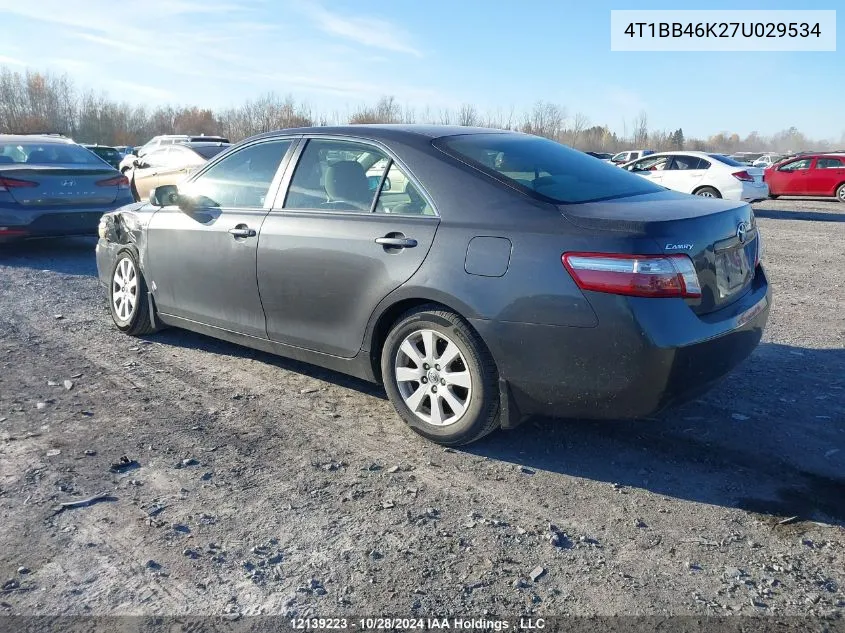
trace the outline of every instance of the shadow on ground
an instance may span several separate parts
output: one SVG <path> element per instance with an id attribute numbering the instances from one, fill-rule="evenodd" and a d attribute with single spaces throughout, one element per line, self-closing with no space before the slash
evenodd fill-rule
<path id="1" fill-rule="evenodd" d="M 786 517 L 845 525 L 845 349 L 810 349 L 765 343 L 723 383 L 703 399 L 668 412 L 652 420 L 603 422 L 543 419 L 530 420 L 515 431 L 496 433 L 464 450 L 469 453 L 540 470 L 642 489 L 658 494 L 766 515 L 774 523 Z M 158 343 L 253 359 L 383 399 L 383 388 L 341 374 L 192 333 L 168 329 L 153 337 Z M 751 415 L 734 413 L 738 406 Z"/>
<path id="2" fill-rule="evenodd" d="M 658 494 L 767 515 L 775 524 L 780 519 L 815 520 L 845 525 L 845 349 L 816 350 L 763 343 L 753 356 L 704 399 L 665 413 L 655 420 L 604 422 L 541 419 L 530 421 L 514 432 L 496 434 L 466 449 L 470 453 L 546 471 L 647 490 Z M 743 413 L 738 413 L 735 391 L 753 394 L 741 400 Z M 759 363 L 765 365 L 765 372 L 753 369 Z"/>
<path id="3" fill-rule="evenodd" d="M 382 399 L 386 399 L 385 391 L 381 386 L 350 376 L 306 363 L 249 348 L 185 330 L 170 328 L 145 338 L 160 344 L 205 351 L 211 353 L 239 358 L 247 358 L 271 365 L 283 370 L 299 373 L 323 381 Z"/>
<path id="4" fill-rule="evenodd" d="M 26 268 L 34 270 L 49 270 L 69 275 L 88 276 L 97 276 L 95 249 L 97 239 L 94 237 L 71 237 L 27 240 L 13 243 L 0 244 L 0 265 L 12 268 Z"/>
<path id="5" fill-rule="evenodd" d="M 754 213 L 755 217 L 762 218 L 782 220 L 816 221 L 827 222 L 845 222 L 845 208 L 842 213 L 814 211 L 795 210 L 755 209 Z"/>

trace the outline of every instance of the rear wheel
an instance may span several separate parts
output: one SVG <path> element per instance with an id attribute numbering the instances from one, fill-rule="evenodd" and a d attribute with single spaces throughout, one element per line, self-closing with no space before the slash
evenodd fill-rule
<path id="1" fill-rule="evenodd" d="M 419 434 L 440 444 L 452 446 L 470 443 L 490 433 L 499 426 L 499 401 L 497 372 L 492 357 L 481 339 L 459 315 L 430 304 L 414 310 L 400 318 L 388 335 L 382 350 L 381 367 L 385 388 L 390 399 L 400 416 Z"/>
<path id="2" fill-rule="evenodd" d="M 779 195 L 770 193 L 769 196 L 770 199 L 778 199 L 779 197 Z"/>
<path id="3" fill-rule="evenodd" d="M 719 191 L 713 187 L 705 186 L 695 191 L 695 195 L 703 197 L 712 198 L 720 198 L 722 197 Z"/>
<path id="4" fill-rule="evenodd" d="M 838 187 L 838 188 L 836 192 L 837 201 L 845 203 L 845 182 Z"/>
<path id="5" fill-rule="evenodd" d="M 155 332 L 150 312 L 150 307 L 147 297 L 147 288 L 134 254 L 127 249 L 119 253 L 112 269 L 111 281 L 109 287 L 109 305 L 112 318 L 117 328 L 123 332 L 132 336 L 139 336 Z"/>

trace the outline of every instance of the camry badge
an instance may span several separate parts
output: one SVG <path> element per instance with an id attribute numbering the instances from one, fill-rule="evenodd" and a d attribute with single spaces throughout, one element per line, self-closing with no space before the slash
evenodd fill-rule
<path id="1" fill-rule="evenodd" d="M 665 250 L 690 250 L 693 248 L 693 244 L 689 243 L 669 243 L 665 245 Z"/>
<path id="2" fill-rule="evenodd" d="M 747 222 L 743 221 L 739 223 L 736 233 L 740 243 L 745 243 L 747 239 L 748 233 L 751 229 L 751 225 Z"/>

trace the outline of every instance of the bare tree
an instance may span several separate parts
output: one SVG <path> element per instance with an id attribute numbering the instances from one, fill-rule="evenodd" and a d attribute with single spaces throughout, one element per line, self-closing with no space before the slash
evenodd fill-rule
<path id="1" fill-rule="evenodd" d="M 649 139 L 648 120 L 647 113 L 642 109 L 634 120 L 633 141 L 633 145 L 637 147 L 646 147 Z"/>
<path id="2" fill-rule="evenodd" d="M 470 104 L 463 104 L 460 109 L 457 117 L 458 121 L 458 125 L 465 126 L 478 126 L 480 123 L 480 118 L 475 107 Z"/>
<path id="3" fill-rule="evenodd" d="M 235 141 L 260 132 L 300 126 L 371 122 L 392 123 L 417 121 L 431 123 L 474 125 L 520 130 L 570 144 L 583 149 L 610 151 L 651 146 L 655 149 L 673 148 L 724 152 L 745 151 L 792 151 L 831 148 L 832 141 L 810 139 L 793 126 L 769 136 L 763 136 L 755 131 L 742 138 L 735 132 L 723 131 L 706 138 L 685 139 L 681 128 L 670 133 L 648 129 L 647 113 L 643 110 L 631 122 L 621 119 L 622 134 L 618 135 L 606 126 L 590 126 L 586 115 L 577 112 L 570 121 L 564 107 L 550 102 L 538 101 L 525 113 L 513 107 L 480 113 L 475 105 L 468 103 L 456 110 L 436 109 L 422 104 L 418 113 L 408 106 L 401 106 L 393 96 L 381 97 L 375 104 L 361 106 L 352 112 L 317 112 L 291 95 L 266 94 L 237 106 L 216 111 L 199 105 L 162 105 L 154 108 L 113 100 L 107 95 L 77 88 L 68 76 L 33 71 L 17 72 L 0 66 L 0 132 L 62 132 L 82 141 L 112 144 L 139 144 L 158 134 L 173 133 L 221 133 Z M 837 143 L 845 145 L 845 132 Z"/>

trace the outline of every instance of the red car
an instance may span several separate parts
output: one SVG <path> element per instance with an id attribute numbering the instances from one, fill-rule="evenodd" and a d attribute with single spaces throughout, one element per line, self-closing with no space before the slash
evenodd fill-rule
<path id="1" fill-rule="evenodd" d="M 799 196 L 814 196 L 835 197 L 841 202 L 845 202 L 845 154 L 816 154 L 798 156 L 778 163 L 764 171 L 764 181 L 768 184 L 771 199 L 782 195 Z"/>

